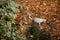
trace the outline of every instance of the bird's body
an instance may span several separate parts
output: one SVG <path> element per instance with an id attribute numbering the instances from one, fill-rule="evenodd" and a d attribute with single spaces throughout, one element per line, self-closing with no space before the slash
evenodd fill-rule
<path id="1" fill-rule="evenodd" d="M 46 19 L 38 18 L 33 18 L 34 22 L 39 23 L 46 21 Z"/>

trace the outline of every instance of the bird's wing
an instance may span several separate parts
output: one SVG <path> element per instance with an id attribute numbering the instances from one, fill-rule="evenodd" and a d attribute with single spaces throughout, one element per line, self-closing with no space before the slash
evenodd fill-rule
<path id="1" fill-rule="evenodd" d="M 34 21 L 37 23 L 41 22 L 41 19 L 37 18 L 34 18 Z"/>
<path id="2" fill-rule="evenodd" d="M 39 18 L 34 18 L 34 20 L 37 24 L 38 23 L 45 21 L 45 19 Z"/>

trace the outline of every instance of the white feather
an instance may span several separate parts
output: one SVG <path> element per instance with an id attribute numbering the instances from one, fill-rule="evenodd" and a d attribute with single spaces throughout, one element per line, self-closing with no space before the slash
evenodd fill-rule
<path id="1" fill-rule="evenodd" d="M 39 23 L 46 21 L 46 19 L 38 18 L 34 18 L 34 22 Z"/>

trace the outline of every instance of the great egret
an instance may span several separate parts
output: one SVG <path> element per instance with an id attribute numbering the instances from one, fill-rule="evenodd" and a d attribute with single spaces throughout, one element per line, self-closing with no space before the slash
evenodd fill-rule
<path id="1" fill-rule="evenodd" d="M 46 20 L 47 19 L 39 18 L 31 18 L 31 14 L 29 13 L 27 13 L 27 14 L 31 20 L 40 25 L 41 22 L 45 22 Z M 41 27 L 41 29 L 42 29 L 42 28 Z"/>
<path id="2" fill-rule="evenodd" d="M 39 18 L 31 18 L 31 14 L 29 13 L 27 13 L 27 14 L 31 20 L 37 23 L 45 22 L 46 20 L 47 19 Z"/>

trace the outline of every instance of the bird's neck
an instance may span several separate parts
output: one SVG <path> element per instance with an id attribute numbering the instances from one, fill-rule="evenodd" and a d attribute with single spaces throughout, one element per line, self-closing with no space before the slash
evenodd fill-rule
<path id="1" fill-rule="evenodd" d="M 30 16 L 28 17 L 32 20 L 34 19 Z"/>

